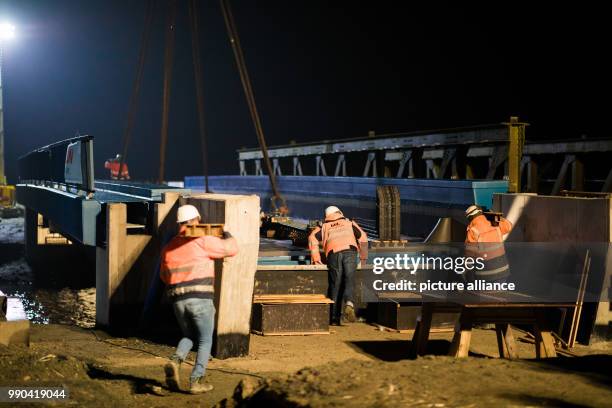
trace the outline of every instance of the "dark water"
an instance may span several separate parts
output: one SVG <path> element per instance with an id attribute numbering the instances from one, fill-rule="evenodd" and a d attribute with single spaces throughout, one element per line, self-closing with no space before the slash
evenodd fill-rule
<path id="1" fill-rule="evenodd" d="M 55 323 L 91 327 L 95 326 L 95 289 L 94 284 L 95 274 L 94 265 L 85 263 L 77 257 L 72 264 L 70 259 L 63 259 L 61 263 L 37 265 L 34 269 L 25 262 L 24 256 L 23 235 L 23 219 L 15 219 L 9 220 L 1 219 L 0 224 L 0 290 L 6 295 L 20 300 L 27 318 L 34 323 L 44 324 Z"/>

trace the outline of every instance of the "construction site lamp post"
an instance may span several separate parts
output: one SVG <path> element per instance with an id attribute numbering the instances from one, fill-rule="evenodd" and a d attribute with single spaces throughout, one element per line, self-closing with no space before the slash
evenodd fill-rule
<path id="1" fill-rule="evenodd" d="M 3 107 L 2 76 L 3 54 L 4 43 L 15 37 L 15 27 L 8 23 L 0 23 L 0 185 L 6 185 L 5 167 L 4 158 L 4 128 Z"/>

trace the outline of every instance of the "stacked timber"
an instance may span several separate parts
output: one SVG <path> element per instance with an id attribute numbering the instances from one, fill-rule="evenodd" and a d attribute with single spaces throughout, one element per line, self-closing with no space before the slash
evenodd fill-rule
<path id="1" fill-rule="evenodd" d="M 302 295 L 255 295 L 253 301 L 252 332 L 262 335 L 297 335 L 320 334 L 329 334 L 329 304 L 334 303 L 323 294 L 304 294 Z"/>
<path id="2" fill-rule="evenodd" d="M 253 312 L 251 320 L 252 331 L 257 334 L 264 335 L 296 335 L 329 334 L 329 305 L 333 302 L 326 297 L 328 276 L 327 269 L 325 265 L 304 265 L 288 264 L 286 265 L 259 265 L 255 278 L 255 284 L 253 302 Z"/>

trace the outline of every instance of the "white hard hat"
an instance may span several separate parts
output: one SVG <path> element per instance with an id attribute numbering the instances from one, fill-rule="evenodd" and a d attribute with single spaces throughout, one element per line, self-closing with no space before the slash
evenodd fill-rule
<path id="1" fill-rule="evenodd" d="M 474 216 L 482 213 L 482 211 L 479 207 L 475 205 L 472 205 L 468 207 L 465 212 L 465 216 L 468 217 Z"/>
<path id="2" fill-rule="evenodd" d="M 199 212 L 195 206 L 191 205 L 183 205 L 178 208 L 177 217 L 177 223 L 182 223 L 193 219 L 201 217 L 200 216 Z"/>
<path id="3" fill-rule="evenodd" d="M 325 217 L 326 217 L 332 214 L 337 212 L 341 213 L 340 209 L 338 207 L 334 206 L 330 206 L 325 209 Z"/>

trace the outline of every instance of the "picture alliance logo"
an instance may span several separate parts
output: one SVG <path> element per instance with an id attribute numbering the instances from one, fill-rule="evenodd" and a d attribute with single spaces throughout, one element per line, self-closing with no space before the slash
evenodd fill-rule
<path id="1" fill-rule="evenodd" d="M 373 273 L 379 275 L 386 271 L 395 270 L 404 270 L 409 271 L 412 275 L 416 274 L 417 270 L 429 270 L 452 271 L 457 274 L 461 274 L 472 271 L 481 271 L 485 269 L 485 262 L 486 254 L 482 257 L 459 256 L 455 257 L 447 256 L 426 256 L 423 254 L 417 257 L 406 254 L 397 254 L 392 257 L 377 257 L 373 259 Z"/>

